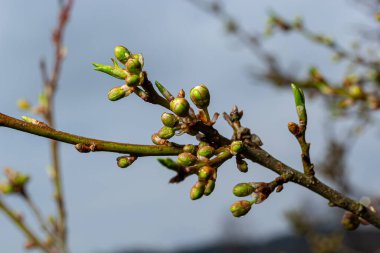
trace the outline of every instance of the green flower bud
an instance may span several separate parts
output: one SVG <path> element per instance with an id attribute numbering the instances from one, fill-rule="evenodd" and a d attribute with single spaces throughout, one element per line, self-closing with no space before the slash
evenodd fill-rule
<path id="1" fill-rule="evenodd" d="M 115 56 L 121 63 L 126 64 L 127 61 L 130 56 L 131 53 L 130 52 L 126 47 L 119 45 L 114 48 L 114 54 Z"/>
<path id="2" fill-rule="evenodd" d="M 179 154 L 177 159 L 177 163 L 183 166 L 189 166 L 193 165 L 197 161 L 197 157 L 190 153 L 186 152 Z"/>
<path id="3" fill-rule="evenodd" d="M 201 84 L 201 85 L 194 87 L 190 90 L 190 97 L 193 103 L 195 104 L 197 108 L 201 109 L 205 109 L 209 106 L 210 100 L 210 95 L 209 91 L 205 85 Z"/>
<path id="4" fill-rule="evenodd" d="M 199 142 L 198 147 L 199 148 L 201 148 L 205 146 L 209 146 L 210 145 L 206 142 L 203 141 Z"/>
<path id="5" fill-rule="evenodd" d="M 115 87 L 111 89 L 108 93 L 108 99 L 111 101 L 116 101 L 122 99 L 126 94 L 126 90 L 124 88 L 120 87 Z"/>
<path id="6" fill-rule="evenodd" d="M 177 116 L 184 117 L 188 115 L 190 106 L 188 102 L 185 98 L 174 98 L 170 103 L 170 108 Z"/>
<path id="7" fill-rule="evenodd" d="M 157 132 L 159 138 L 164 139 L 169 139 L 174 136 L 175 132 L 173 128 L 165 126 L 163 126 L 158 132 L 158 134 Z"/>
<path id="8" fill-rule="evenodd" d="M 306 126 L 307 122 L 307 116 L 305 104 L 305 99 L 303 91 L 294 84 L 291 84 L 292 89 L 296 106 L 296 108 L 299 120 L 305 124 Z"/>
<path id="9" fill-rule="evenodd" d="M 251 202 L 246 200 L 240 200 L 242 201 L 238 201 L 231 205 L 230 210 L 233 215 L 233 216 L 238 217 L 244 216 L 245 215 L 250 211 L 251 207 Z"/>
<path id="10" fill-rule="evenodd" d="M 121 156 L 117 158 L 117 165 L 121 168 L 125 168 L 131 165 L 137 158 L 138 157 L 130 156 Z"/>
<path id="11" fill-rule="evenodd" d="M 180 166 L 174 161 L 170 158 L 160 158 L 156 159 L 160 162 L 160 164 L 167 168 L 171 170 L 178 171 L 180 168 Z"/>
<path id="12" fill-rule="evenodd" d="M 208 180 L 208 181 L 205 188 L 204 195 L 209 196 L 213 191 L 215 187 L 215 180 Z"/>
<path id="13" fill-rule="evenodd" d="M 240 183 L 236 185 L 235 186 L 233 189 L 233 194 L 238 197 L 244 197 L 249 195 L 253 193 L 255 189 L 253 186 L 247 183 Z"/>
<path id="14" fill-rule="evenodd" d="M 126 85 L 130 87 L 134 87 L 140 84 L 141 80 L 140 76 L 136 74 L 131 74 L 130 76 L 130 74 L 125 78 L 126 84 Z"/>
<path id="15" fill-rule="evenodd" d="M 134 54 L 133 57 L 128 59 L 126 65 L 126 67 L 129 73 L 134 74 L 139 74 L 142 70 L 142 65 L 138 57 L 136 58 Z"/>
<path id="16" fill-rule="evenodd" d="M 212 157 L 215 151 L 215 149 L 213 147 L 209 146 L 204 146 L 200 148 L 199 147 L 197 154 L 199 156 L 205 157 L 208 158 Z"/>
<path id="17" fill-rule="evenodd" d="M 4 182 L 0 184 L 0 193 L 8 195 L 6 194 L 10 194 L 14 192 L 13 186 L 10 184 L 6 182 Z"/>
<path id="18" fill-rule="evenodd" d="M 215 169 L 213 167 L 207 166 L 203 166 L 198 172 L 198 180 L 201 181 L 208 181 L 215 172 Z"/>
<path id="19" fill-rule="evenodd" d="M 178 119 L 174 114 L 168 113 L 167 114 L 166 112 L 161 115 L 161 120 L 164 125 L 168 127 L 173 127 L 178 124 L 179 120 Z"/>
<path id="20" fill-rule="evenodd" d="M 190 197 L 193 201 L 194 200 L 198 199 L 202 197 L 205 190 L 205 184 L 202 182 L 197 182 L 191 189 L 190 193 Z"/>
<path id="21" fill-rule="evenodd" d="M 351 85 L 348 90 L 349 96 L 354 99 L 359 99 L 363 98 L 364 94 L 362 88 L 360 86 L 356 85 Z"/>
<path id="22" fill-rule="evenodd" d="M 12 184 L 16 185 L 17 186 L 22 186 L 28 182 L 29 182 L 30 177 L 26 174 L 18 172 L 16 172 L 16 173 L 12 180 Z"/>
<path id="23" fill-rule="evenodd" d="M 126 71 L 122 69 L 117 67 L 104 65 L 96 63 L 92 63 L 94 67 L 95 66 L 94 70 L 98 71 L 103 72 L 112 76 L 119 79 L 124 79 L 127 77 L 127 73 Z"/>
<path id="24" fill-rule="evenodd" d="M 186 152 L 193 154 L 197 153 L 196 152 L 196 148 L 195 146 L 191 144 L 188 144 L 183 147 L 183 151 Z"/>
<path id="25" fill-rule="evenodd" d="M 235 155 L 241 152 L 242 151 L 244 146 L 242 141 L 234 141 L 230 144 L 230 148 L 231 154 Z"/>

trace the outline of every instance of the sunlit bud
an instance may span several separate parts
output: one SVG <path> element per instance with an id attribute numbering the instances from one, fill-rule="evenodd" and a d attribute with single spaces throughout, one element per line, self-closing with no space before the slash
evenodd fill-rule
<path id="1" fill-rule="evenodd" d="M 248 170 L 248 166 L 247 161 L 246 163 L 243 159 L 237 158 L 236 161 L 237 167 L 240 172 L 246 173 Z"/>
<path id="2" fill-rule="evenodd" d="M 205 188 L 204 195 L 209 196 L 213 191 L 215 187 L 215 180 L 211 180 L 212 179 L 208 180 L 208 181 Z"/>
<path id="3" fill-rule="evenodd" d="M 292 89 L 296 106 L 296 109 L 300 122 L 303 122 L 306 126 L 307 122 L 307 117 L 305 105 L 305 99 L 303 91 L 294 84 L 291 84 Z"/>
<path id="4" fill-rule="evenodd" d="M 215 149 L 213 147 L 209 146 L 204 146 L 200 148 L 199 148 L 197 152 L 197 155 L 203 157 L 209 158 L 212 157 L 215 151 Z"/>
<path id="5" fill-rule="evenodd" d="M 238 197 L 244 197 L 249 195 L 253 193 L 255 189 L 254 188 L 253 186 L 247 183 L 240 183 L 236 185 L 235 186 L 233 189 L 233 194 Z"/>
<path id="6" fill-rule="evenodd" d="M 170 109 L 177 115 L 181 117 L 184 117 L 188 115 L 190 106 L 188 102 L 185 98 L 174 98 L 170 103 Z"/>
<path id="7" fill-rule="evenodd" d="M 233 216 L 238 217 L 244 216 L 245 215 L 250 211 L 251 207 L 251 202 L 246 200 L 240 200 L 242 201 L 238 201 L 231 205 L 230 210 L 233 215 Z"/>
<path id="8" fill-rule="evenodd" d="M 167 114 L 166 112 L 161 115 L 161 120 L 164 125 L 168 127 L 173 127 L 178 124 L 179 120 L 178 119 L 174 114 L 168 113 Z"/>
<path id="9" fill-rule="evenodd" d="M 355 230 L 359 227 L 360 223 L 359 217 L 354 214 L 348 211 L 346 211 L 343 216 L 341 222 L 341 223 L 345 229 L 350 231 Z"/>
<path id="10" fill-rule="evenodd" d="M 130 56 L 131 53 L 130 52 L 126 47 L 119 45 L 114 48 L 114 54 L 115 56 L 121 63 L 126 64 L 127 61 Z"/>
<path id="11" fill-rule="evenodd" d="M 158 136 L 158 134 L 153 134 L 151 137 L 152 142 L 157 145 L 163 145 L 167 144 L 168 141 L 163 139 Z"/>
<path id="12" fill-rule="evenodd" d="M 299 124 L 297 124 L 293 122 L 289 122 L 288 125 L 288 129 L 293 135 L 298 136 L 300 133 L 300 129 L 298 125 Z"/>
<path id="13" fill-rule="evenodd" d="M 173 128 L 165 126 L 163 126 L 158 132 L 158 137 L 160 137 L 162 139 L 169 139 L 174 136 L 175 132 Z"/>
<path id="14" fill-rule="evenodd" d="M 191 189 L 190 193 L 190 197 L 193 201 L 194 200 L 201 198 L 203 196 L 205 189 L 205 184 L 202 182 L 197 182 Z"/>
<path id="15" fill-rule="evenodd" d="M 126 67 L 129 73 L 134 74 L 138 74 L 142 71 L 142 67 L 141 63 L 137 57 L 137 60 L 134 54 L 133 57 L 128 59 L 126 65 Z"/>
<path id="16" fill-rule="evenodd" d="M 31 106 L 29 102 L 25 99 L 20 99 L 17 101 L 17 105 L 19 109 L 23 110 L 27 110 L 31 108 Z"/>
<path id="17" fill-rule="evenodd" d="M 137 158 L 138 157 L 132 156 L 121 156 L 117 158 L 117 165 L 121 168 L 125 168 L 131 165 Z"/>
<path id="18" fill-rule="evenodd" d="M 205 109 L 209 106 L 210 100 L 210 95 L 209 91 L 205 85 L 201 84 L 201 85 L 193 87 L 190 91 L 190 97 L 193 103 L 200 109 Z"/>
<path id="19" fill-rule="evenodd" d="M 242 151 L 244 146 L 242 141 L 234 141 L 230 144 L 230 148 L 231 154 L 235 155 L 241 152 Z"/>
<path id="20" fill-rule="evenodd" d="M 183 166 L 189 166 L 193 165 L 197 161 L 197 157 L 190 153 L 186 152 L 179 154 L 177 159 L 177 163 Z"/>
<path id="21" fill-rule="evenodd" d="M 125 82 L 127 86 L 131 87 L 135 87 L 135 86 L 139 85 L 141 80 L 140 75 L 136 74 L 128 74 L 126 78 L 125 77 Z"/>
<path id="22" fill-rule="evenodd" d="M 120 87 L 115 87 L 111 89 L 108 93 L 108 99 L 111 101 L 116 101 L 121 99 L 124 98 L 126 94 L 126 90 L 124 88 Z"/>
<path id="23" fill-rule="evenodd" d="M 175 161 L 170 158 L 160 158 L 156 159 L 158 160 L 160 164 L 167 168 L 171 170 L 177 171 L 181 168 L 180 167 Z"/>
<path id="24" fill-rule="evenodd" d="M 126 71 L 122 69 L 117 67 L 100 64 L 96 63 L 92 63 L 94 67 L 95 66 L 94 70 L 98 71 L 103 72 L 112 76 L 119 79 L 124 79 L 127 77 L 127 73 Z"/>
<path id="25" fill-rule="evenodd" d="M 203 166 L 200 170 L 199 168 L 198 175 L 198 180 L 201 181 L 208 181 L 215 172 L 215 169 L 213 167 L 207 166 Z"/>
<path id="26" fill-rule="evenodd" d="M 196 148 L 195 146 L 191 144 L 188 144 L 183 147 L 183 151 L 186 152 L 193 154 L 197 153 L 196 152 Z"/>
<path id="27" fill-rule="evenodd" d="M 38 120 L 25 116 L 21 116 L 21 117 L 25 122 L 33 124 L 37 124 L 40 122 Z"/>
<path id="28" fill-rule="evenodd" d="M 184 98 L 185 96 L 185 91 L 182 89 L 181 88 L 177 96 L 179 98 Z"/>
<path id="29" fill-rule="evenodd" d="M 362 88 L 360 86 L 356 85 L 352 85 L 348 88 L 348 92 L 351 98 L 356 99 L 358 99 L 363 98 L 364 94 Z"/>

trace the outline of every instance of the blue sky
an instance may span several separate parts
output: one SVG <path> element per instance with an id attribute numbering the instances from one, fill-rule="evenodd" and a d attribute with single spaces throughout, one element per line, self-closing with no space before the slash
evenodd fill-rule
<path id="1" fill-rule="evenodd" d="M 119 81 L 92 70 L 91 62 L 109 63 L 115 45 L 123 44 L 134 52 L 144 53 L 145 67 L 151 80 L 159 80 L 175 93 L 182 87 L 187 91 L 194 85 L 205 83 L 211 91 L 212 99 L 211 112 L 229 111 L 235 103 L 245 112 L 243 123 L 259 135 L 264 143 L 264 147 L 276 157 L 293 166 L 300 167 L 299 148 L 287 129 L 287 122 L 296 119 L 291 93 L 277 90 L 250 77 L 249 70 L 259 63 L 236 39 L 226 35 L 219 21 L 196 8 L 187 1 L 101 1 L 77 0 L 65 37 L 68 55 L 65 61 L 56 101 L 58 128 L 65 131 L 96 138 L 134 143 L 150 143 L 150 135 L 161 127 L 159 119 L 163 109 L 145 103 L 133 96 L 118 102 L 109 102 L 105 96 L 110 88 L 121 84 Z M 245 236 L 256 238 L 268 238 L 287 231 L 288 227 L 283 215 L 284 211 L 298 206 L 304 199 L 322 206 L 327 202 L 295 185 L 288 184 L 282 194 L 276 194 L 263 204 L 257 206 L 244 218 L 234 219 L 229 212 L 229 207 L 236 199 L 231 192 L 233 185 L 243 181 L 267 181 L 273 179 L 274 174 L 254 164 L 250 164 L 250 171 L 242 176 L 231 162 L 226 163 L 220 171 L 215 192 L 209 197 L 194 202 L 189 199 L 189 190 L 196 180 L 193 176 L 179 185 L 168 185 L 168 180 L 173 174 L 163 168 L 152 158 L 139 159 L 132 167 L 125 170 L 118 169 L 115 162 L 117 155 L 108 153 L 79 154 L 72 146 L 63 144 L 61 148 L 65 192 L 68 204 L 70 241 L 71 251 L 81 253 L 106 251 L 111 249 L 148 247 L 171 249 L 191 245 L 199 245 L 221 238 L 231 225 L 240 227 Z M 38 65 L 39 59 L 44 56 L 50 63 L 52 58 L 50 34 L 56 22 L 57 1 L 16 1 L 2 0 L 0 4 L 0 98 L 1 112 L 17 117 L 23 115 L 15 106 L 18 98 L 25 97 L 34 102 L 42 86 Z M 240 1 L 229 1 L 226 7 L 248 29 L 263 31 L 268 11 L 273 9 L 283 16 L 291 18 L 302 14 L 310 28 L 330 34 L 348 46 L 354 37 L 353 24 L 367 21 L 362 13 L 346 1 L 313 1 L 309 0 L 265 1 Z M 7 129 L 1 129 L 0 167 L 10 166 L 32 174 L 31 191 L 45 214 L 50 214 L 55 210 L 51 200 L 51 187 L 45 170 L 48 166 L 48 140 Z M 345 70 L 341 65 L 334 66 L 327 60 L 331 57 L 328 51 L 304 41 L 297 36 L 280 36 L 268 43 L 267 48 L 278 54 L 281 62 L 285 67 L 297 62 L 297 71 L 302 74 L 312 62 L 335 79 Z M 349 159 L 353 183 L 370 193 L 379 191 L 376 175 L 378 133 L 370 130 L 356 145 Z M 321 100 L 309 104 L 309 139 L 312 143 L 312 158 L 323 155 L 324 143 L 321 124 L 327 117 Z M 3 252 L 22 252 L 23 238 L 11 223 L 0 214 L 0 246 Z M 232 132 L 221 118 L 216 126 L 227 137 Z M 20 210 L 24 207 L 17 199 L 12 198 L 9 202 Z M 190 137 L 176 140 L 191 142 Z"/>

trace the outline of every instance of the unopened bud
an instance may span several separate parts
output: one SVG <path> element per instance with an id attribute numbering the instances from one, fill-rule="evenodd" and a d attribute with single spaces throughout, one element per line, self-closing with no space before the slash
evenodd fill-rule
<path id="1" fill-rule="evenodd" d="M 121 168 L 125 168 L 131 165 L 137 158 L 138 157 L 130 156 L 121 156 L 117 158 L 117 165 Z"/>
<path id="2" fill-rule="evenodd" d="M 235 186 L 233 189 L 233 194 L 238 197 L 245 197 L 253 193 L 255 189 L 254 188 L 253 186 L 247 183 L 240 183 L 236 185 Z"/>
<path id="3" fill-rule="evenodd" d="M 195 104 L 197 108 L 201 109 L 205 109 L 209 106 L 210 100 L 210 95 L 209 91 L 205 85 L 201 84 L 201 85 L 194 87 L 190 90 L 190 97 L 193 103 Z"/>
<path id="4" fill-rule="evenodd" d="M 200 170 L 199 168 L 198 175 L 198 180 L 201 181 L 208 181 L 215 172 L 215 169 L 213 167 L 207 166 L 203 166 Z"/>
<path id="5" fill-rule="evenodd" d="M 361 87 L 357 85 L 351 85 L 348 90 L 349 96 L 354 99 L 358 99 L 363 98 L 364 94 L 363 91 Z"/>
<path id="6" fill-rule="evenodd" d="M 174 136 L 175 132 L 173 128 L 165 126 L 164 126 L 158 131 L 157 135 L 162 139 L 169 139 Z"/>
<path id="7" fill-rule="evenodd" d="M 126 94 L 126 90 L 124 88 L 120 87 L 115 87 L 111 89 L 108 93 L 108 99 L 111 101 L 116 101 L 122 99 Z"/>
<path id="8" fill-rule="evenodd" d="M 126 67 L 129 73 L 134 74 L 139 74 L 142 70 L 142 65 L 138 58 L 134 57 L 136 56 L 134 54 L 133 57 L 128 59 L 126 65 Z"/>
<path id="9" fill-rule="evenodd" d="M 341 223 L 345 229 L 350 231 L 355 230 L 359 227 L 360 223 L 359 217 L 354 214 L 350 212 L 346 211 L 343 216 L 341 222 Z"/>
<path id="10" fill-rule="evenodd" d="M 233 216 L 238 217 L 244 216 L 245 215 L 250 211 L 251 207 L 251 202 L 246 200 L 240 200 L 242 201 L 238 201 L 231 205 L 230 210 L 233 215 Z"/>
<path id="11" fill-rule="evenodd" d="M 288 129 L 293 135 L 298 136 L 300 133 L 300 129 L 298 125 L 299 124 L 297 124 L 293 122 L 289 122 L 288 125 Z"/>
<path id="12" fill-rule="evenodd" d="M 197 153 L 196 152 L 196 148 L 195 146 L 191 144 L 188 144 L 183 147 L 183 151 L 186 152 L 193 154 Z"/>
<path id="13" fill-rule="evenodd" d="M 215 151 L 215 149 L 213 147 L 209 146 L 204 146 L 200 148 L 199 148 L 197 152 L 197 155 L 203 157 L 209 158 L 212 157 Z"/>
<path id="14" fill-rule="evenodd" d="M 303 91 L 294 84 L 291 84 L 292 89 L 296 107 L 296 109 L 298 116 L 299 120 L 302 122 L 306 125 L 307 123 L 307 115 L 305 105 L 305 99 Z"/>
<path id="15" fill-rule="evenodd" d="M 201 198 L 203 196 L 205 189 L 205 184 L 202 182 L 197 182 L 191 189 L 190 193 L 190 197 L 193 201 L 194 200 Z"/>
<path id="16" fill-rule="evenodd" d="M 208 181 L 205 188 L 204 195 L 209 196 L 213 191 L 215 187 L 215 180 L 211 180 L 212 179 L 208 180 Z"/>
<path id="17" fill-rule="evenodd" d="M 168 113 L 166 113 L 166 112 L 162 114 L 161 119 L 162 123 L 166 126 L 169 127 L 173 127 L 178 124 L 179 120 L 178 119 L 174 114 Z"/>
<path id="18" fill-rule="evenodd" d="M 17 101 L 17 105 L 20 110 L 27 110 L 31 108 L 31 106 L 29 102 L 25 99 L 20 99 Z"/>
<path id="19" fill-rule="evenodd" d="M 167 140 L 165 140 L 159 137 L 158 134 L 153 134 L 151 137 L 152 142 L 157 145 L 163 145 L 167 144 Z"/>
<path id="20" fill-rule="evenodd" d="M 177 115 L 181 117 L 184 117 L 188 115 L 190 106 L 188 102 L 185 98 L 174 98 L 170 103 L 170 109 Z"/>
<path id="21" fill-rule="evenodd" d="M 247 162 L 242 159 L 238 158 L 236 160 L 237 167 L 240 172 L 246 173 L 248 170 L 248 166 Z"/>
<path id="22" fill-rule="evenodd" d="M 114 48 L 114 54 L 115 56 L 121 63 L 126 64 L 127 61 L 130 56 L 131 53 L 130 52 L 126 47 L 119 45 Z"/>
<path id="23" fill-rule="evenodd" d="M 178 157 L 177 161 L 180 165 L 185 166 L 189 166 L 193 165 L 197 161 L 197 157 L 190 153 L 186 152 L 179 154 Z"/>
<path id="24" fill-rule="evenodd" d="M 230 144 L 230 148 L 231 154 L 235 155 L 241 152 L 242 151 L 244 146 L 242 141 L 234 141 Z"/>
<path id="25" fill-rule="evenodd" d="M 136 74 L 128 74 L 126 78 L 125 79 L 126 82 L 125 82 L 127 86 L 131 87 L 135 87 L 135 86 L 139 85 L 141 80 L 140 75 Z"/>

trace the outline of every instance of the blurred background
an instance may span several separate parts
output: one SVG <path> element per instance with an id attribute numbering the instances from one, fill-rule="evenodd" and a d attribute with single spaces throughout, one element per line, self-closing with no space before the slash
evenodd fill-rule
<path id="1" fill-rule="evenodd" d="M 175 94 L 182 88 L 187 92 L 194 86 L 203 83 L 208 86 L 212 97 L 209 112 L 229 112 L 234 104 L 244 111 L 243 124 L 260 136 L 266 150 L 282 161 L 296 168 L 301 168 L 299 145 L 287 129 L 287 122 L 297 120 L 290 87 L 277 84 L 263 77 L 268 65 L 234 29 L 243 30 L 253 34 L 265 34 L 268 17 L 274 11 L 288 20 L 301 15 L 310 30 L 329 35 L 349 50 L 354 42 L 377 49 L 378 43 L 365 35 L 371 29 L 378 29 L 374 13 L 379 6 L 373 1 L 352 1 L 346 0 L 326 1 L 297 0 L 217 1 L 224 14 L 212 9 L 212 1 L 169 0 L 161 1 L 101 1 L 77 0 L 74 5 L 64 41 L 67 50 L 56 100 L 57 128 L 63 131 L 95 138 L 123 142 L 147 144 L 151 142 L 150 136 L 161 127 L 160 116 L 164 109 L 143 102 L 134 96 L 115 102 L 108 101 L 106 94 L 110 88 L 121 85 L 120 81 L 92 70 L 92 61 L 109 65 L 115 45 L 123 44 L 135 53 L 142 53 L 145 58 L 145 68 L 151 80 L 159 80 Z M 104 153 L 80 154 L 71 145 L 61 144 L 61 150 L 64 187 L 68 210 L 69 244 L 73 252 L 84 253 L 95 252 L 170 251 L 193 252 L 204 247 L 210 252 L 251 252 L 255 245 L 265 244 L 263 252 L 311 252 L 380 252 L 379 236 L 368 226 L 346 236 L 340 226 L 342 211 L 329 208 L 326 200 L 294 184 L 287 184 L 281 194 L 275 194 L 263 204 L 257 206 L 246 216 L 239 219 L 232 217 L 228 208 L 236 199 L 231 192 L 236 183 L 249 181 L 272 181 L 276 174 L 253 163 L 247 174 L 241 174 L 230 161 L 221 168 L 214 194 L 194 202 L 189 199 L 189 190 L 196 180 L 194 176 L 179 184 L 167 184 L 173 173 L 160 166 L 154 157 L 140 159 L 130 168 L 121 171 L 116 165 L 116 154 Z M 355 199 L 379 194 L 379 133 L 377 112 L 365 113 L 371 117 L 365 120 L 351 113 L 338 118 L 327 101 L 319 96 L 315 96 L 307 103 L 309 119 L 307 137 L 311 144 L 311 157 L 313 162 L 327 167 L 333 164 L 343 172 L 334 178 L 325 175 L 326 182 L 346 191 Z M 26 114 L 17 108 L 16 100 L 25 98 L 35 103 L 42 86 L 38 63 L 43 57 L 50 67 L 53 56 L 53 48 L 50 39 L 58 11 L 58 1 L 15 1 L 1 0 L 0 5 L 0 112 L 16 117 Z M 46 215 L 55 212 L 51 193 L 52 188 L 47 176 L 49 164 L 48 140 L 9 129 L 0 129 L 0 167 L 8 166 L 32 174 L 31 193 Z M 347 62 L 332 63 L 331 50 L 307 40 L 297 33 L 279 33 L 263 41 L 261 49 L 274 55 L 278 65 L 299 79 L 306 75 L 310 66 L 314 65 L 333 81 L 338 82 L 347 72 Z M 0 214 L 0 252 L 23 252 L 24 238 L 10 221 Z M 351 243 L 344 251 L 311 251 L 314 243 L 323 244 L 326 232 L 331 240 L 336 235 L 336 246 L 345 240 Z M 224 136 L 231 136 L 231 130 L 222 118 L 215 125 Z M 358 137 L 347 137 L 353 126 L 357 127 L 358 123 L 364 122 Z M 16 198 L 11 197 L 8 202 L 21 211 L 24 205 Z M 299 224 L 321 236 L 309 238 L 310 232 L 297 228 Z M 193 139 L 186 137 L 178 138 L 174 141 L 192 143 Z M 222 245 L 247 245 L 242 248 Z M 298 251 L 288 245 L 299 245 Z M 294 232 L 302 237 L 291 237 Z M 338 158 L 331 162 L 328 158 Z"/>

